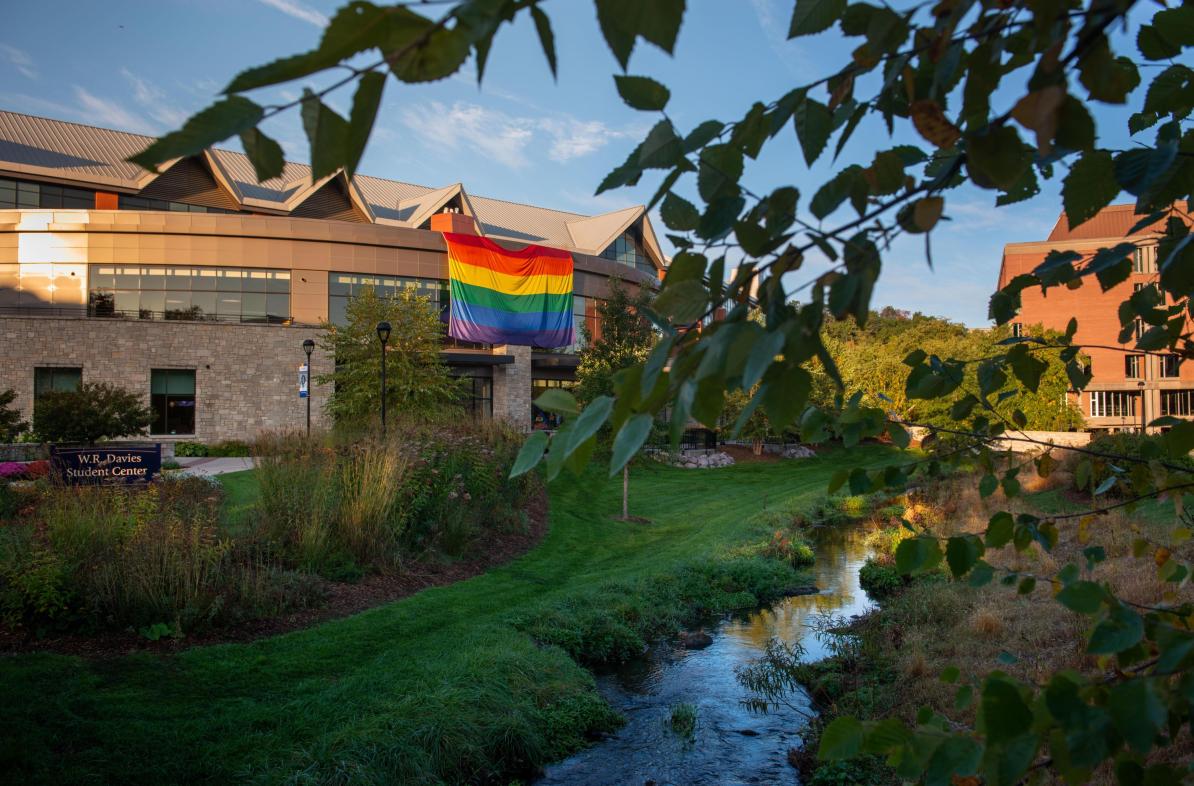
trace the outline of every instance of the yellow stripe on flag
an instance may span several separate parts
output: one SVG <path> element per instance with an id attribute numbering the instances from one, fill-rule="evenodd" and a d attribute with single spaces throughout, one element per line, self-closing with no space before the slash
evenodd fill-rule
<path id="1" fill-rule="evenodd" d="M 557 294 L 571 294 L 573 290 L 572 275 L 542 275 L 516 276 L 495 271 L 491 269 L 467 264 L 450 257 L 450 277 L 467 284 L 514 295 Z"/>

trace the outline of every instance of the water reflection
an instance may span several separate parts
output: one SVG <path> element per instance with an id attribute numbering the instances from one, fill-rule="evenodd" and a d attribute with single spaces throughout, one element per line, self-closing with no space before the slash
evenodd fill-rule
<path id="1" fill-rule="evenodd" d="M 858 571 L 868 555 L 860 528 L 823 529 L 814 534 L 818 560 L 813 572 L 820 594 L 788 598 L 773 607 L 737 616 L 714 625 L 713 644 L 704 650 L 687 651 L 674 646 L 656 646 L 644 658 L 597 678 L 601 694 L 628 719 L 620 732 L 562 762 L 551 766 L 537 783 L 600 786 L 611 784 L 713 784 L 798 783 L 796 770 L 787 763 L 787 751 L 798 743 L 797 732 L 805 721 L 800 713 L 786 707 L 764 716 L 749 714 L 740 703 L 747 695 L 735 679 L 734 668 L 759 658 L 771 637 L 803 644 L 811 660 L 827 655 L 808 623 L 820 613 L 848 616 L 865 612 L 871 603 L 858 584 Z M 687 741 L 672 733 L 668 722 L 673 705 L 684 702 L 696 705 L 698 721 L 694 739 Z M 793 702 L 799 709 L 808 709 L 804 698 Z"/>

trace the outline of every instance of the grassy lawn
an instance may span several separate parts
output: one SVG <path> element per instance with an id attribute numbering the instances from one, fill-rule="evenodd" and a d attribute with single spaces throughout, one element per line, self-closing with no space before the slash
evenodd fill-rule
<path id="1" fill-rule="evenodd" d="M 620 480 L 564 480 L 551 488 L 551 531 L 540 547 L 513 563 L 457 585 L 435 589 L 344 619 L 255 643 L 197 647 L 172 657 L 139 655 L 96 661 L 48 654 L 1 657 L 0 779 L 9 782 L 383 782 L 414 782 L 406 773 L 447 772 L 482 781 L 574 748 L 580 740 L 567 730 L 597 727 L 604 709 L 594 698 L 591 676 L 556 647 L 539 647 L 510 621 L 613 581 L 630 582 L 717 554 L 762 533 L 759 513 L 817 498 L 836 469 L 887 460 L 890 451 L 867 447 L 811 460 L 741 465 L 709 472 L 655 467 L 634 470 L 631 482 L 631 513 L 652 519 L 649 525 L 613 522 L 620 505 Z M 251 504 L 255 486 L 250 472 L 226 477 L 228 514 L 234 527 Z"/>

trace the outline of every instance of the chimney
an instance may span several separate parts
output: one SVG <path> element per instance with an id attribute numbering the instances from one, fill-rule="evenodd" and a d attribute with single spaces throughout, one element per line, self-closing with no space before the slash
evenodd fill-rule
<path id="1" fill-rule="evenodd" d="M 430 221 L 430 230 L 436 232 L 478 235 L 477 227 L 473 218 L 461 212 L 441 212 L 432 215 Z"/>

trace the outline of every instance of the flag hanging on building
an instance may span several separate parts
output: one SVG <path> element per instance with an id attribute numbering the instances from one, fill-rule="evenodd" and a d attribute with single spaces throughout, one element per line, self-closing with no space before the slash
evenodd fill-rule
<path id="1" fill-rule="evenodd" d="M 463 341 L 548 347 L 568 346 L 574 342 L 573 309 L 573 259 L 567 251 L 532 245 L 516 251 L 507 250 L 486 238 L 467 234 L 443 233 L 448 248 L 450 292 L 449 336 Z"/>

